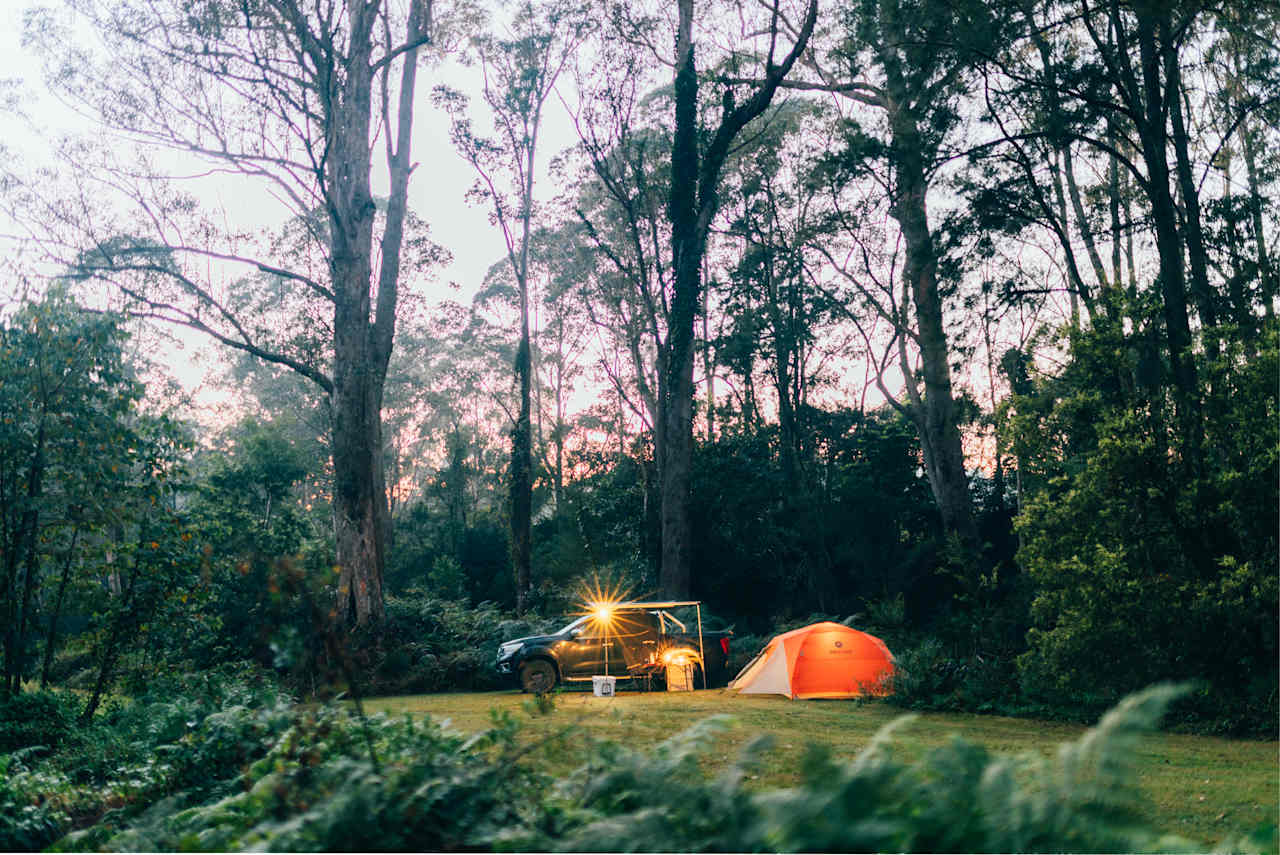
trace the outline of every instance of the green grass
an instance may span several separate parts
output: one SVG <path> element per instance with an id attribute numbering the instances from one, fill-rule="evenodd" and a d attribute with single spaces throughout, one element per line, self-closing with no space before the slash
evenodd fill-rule
<path id="1" fill-rule="evenodd" d="M 367 712 L 427 714 L 465 733 L 488 727 L 491 709 L 509 710 L 525 721 L 524 738 L 534 740 L 562 733 L 532 753 L 549 773 L 562 774 L 579 765 L 591 741 L 583 735 L 639 746 L 649 746 L 707 716 L 728 712 L 737 723 L 706 757 L 707 771 L 715 771 L 731 762 L 740 747 L 760 733 L 772 734 L 775 743 L 751 787 L 769 789 L 791 786 L 799 781 L 798 762 L 806 742 L 825 742 L 838 757 L 853 757 L 881 726 L 901 716 L 903 711 L 883 702 L 825 701 L 792 701 L 776 696 L 743 696 L 715 689 L 688 693 L 622 693 L 611 700 L 576 691 L 555 696 L 555 711 L 547 715 L 525 715 L 531 697 L 515 692 L 421 695 L 367 700 Z M 1149 736 L 1139 750 L 1140 782 L 1151 802 L 1153 818 L 1163 830 L 1209 844 L 1280 820 L 1280 758 L 1276 742 L 1232 740 L 1194 735 L 1157 733 Z M 1087 728 L 1070 724 L 984 715 L 923 713 L 895 739 L 905 758 L 912 758 L 959 735 L 996 753 L 1055 752 L 1059 744 L 1077 739 Z"/>

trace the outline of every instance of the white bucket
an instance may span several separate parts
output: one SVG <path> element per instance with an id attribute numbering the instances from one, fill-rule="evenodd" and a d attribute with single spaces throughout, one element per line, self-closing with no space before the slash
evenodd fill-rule
<path id="1" fill-rule="evenodd" d="M 615 694 L 616 676 L 601 676 L 597 675 L 592 677 L 592 682 L 593 694 L 597 697 L 613 697 Z"/>

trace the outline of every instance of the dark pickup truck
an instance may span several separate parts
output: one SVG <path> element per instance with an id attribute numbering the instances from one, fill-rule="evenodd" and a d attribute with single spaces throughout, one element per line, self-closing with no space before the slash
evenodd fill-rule
<path id="1" fill-rule="evenodd" d="M 513 676 L 525 692 L 546 693 L 560 683 L 589 682 L 594 675 L 611 675 L 621 680 L 665 680 L 667 664 L 690 664 L 697 687 L 724 682 L 731 630 L 709 630 L 702 626 L 700 609 L 682 621 L 673 614 L 677 607 L 698 607 L 696 602 L 665 603 L 629 602 L 610 604 L 577 619 L 553 634 L 505 641 L 498 649 L 496 666 L 499 673 Z"/>

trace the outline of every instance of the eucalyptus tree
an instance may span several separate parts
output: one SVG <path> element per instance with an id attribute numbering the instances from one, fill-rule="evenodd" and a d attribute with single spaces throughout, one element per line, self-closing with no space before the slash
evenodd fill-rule
<path id="1" fill-rule="evenodd" d="M 566 448 L 570 433 L 570 400 L 584 372 L 584 362 L 590 343 L 590 322 L 580 301 L 574 299 L 575 287 L 584 274 L 584 257 L 576 243 L 565 240 L 563 232 L 556 229 L 542 229 L 536 235 L 535 252 L 547 275 L 548 282 L 539 307 L 543 318 L 537 336 L 537 388 L 539 392 L 537 437 L 544 469 L 550 474 L 554 506 L 558 510 L 562 508 L 566 479 Z M 544 420 L 549 422 L 549 428 L 543 429 Z M 548 400 L 540 400 L 544 392 Z"/>
<path id="2" fill-rule="evenodd" d="M 811 180 L 808 171 L 830 121 L 813 101 L 796 99 L 780 108 L 753 141 L 734 156 L 726 178 L 724 232 L 719 251 L 731 255 L 723 300 L 725 321 L 745 346 L 761 351 L 776 400 L 782 469 L 792 492 L 800 491 L 800 470 L 805 454 L 805 416 L 815 381 L 830 368 L 831 358 L 846 350 L 847 326 L 843 332 L 835 331 L 842 307 L 827 290 L 814 284 L 813 273 L 823 258 L 810 244 L 825 237 L 826 211 L 821 187 Z"/>
<path id="3" fill-rule="evenodd" d="M 720 205 L 720 179 L 731 150 L 743 131 L 769 108 L 778 89 L 806 49 L 817 20 L 817 0 L 797 4 L 774 0 L 760 4 L 730 3 L 697 11 L 693 0 L 679 0 L 674 18 L 623 3 L 606 3 L 602 12 L 609 25 L 591 53 L 593 83 L 586 85 L 576 117 L 583 150 L 605 194 L 626 213 L 622 246 L 602 241 L 598 222 L 589 223 L 592 240 L 625 280 L 644 289 L 645 322 L 654 341 L 654 443 L 661 486 L 661 587 L 670 596 L 689 596 L 692 583 L 690 560 L 690 471 L 693 443 L 694 374 L 696 325 L 704 295 L 702 275 L 712 224 Z M 646 132 L 637 132 L 636 120 L 646 109 L 643 93 L 658 82 L 655 68 L 671 69 L 670 114 L 658 119 L 670 132 L 669 161 L 655 161 Z M 642 187 L 648 162 L 669 174 L 664 200 Z M 718 110 L 699 97 L 705 80 L 717 88 Z M 674 29 L 674 53 L 660 47 L 664 26 Z M 698 43 L 710 49 L 701 71 L 696 56 Z M 718 68 L 747 73 L 738 76 L 707 72 Z"/>
<path id="4" fill-rule="evenodd" d="M 1275 145 L 1277 125 L 1280 121 L 1280 101 L 1265 96 L 1280 84 L 1280 51 L 1258 35 L 1280 27 L 1280 10 L 1257 3 L 1220 8 L 1215 22 L 1218 35 L 1204 52 L 1209 105 L 1223 142 L 1212 164 L 1222 173 L 1222 229 L 1232 272 L 1226 283 L 1235 322 L 1248 333 L 1256 326 L 1255 308 L 1260 304 L 1266 316 L 1274 316 L 1274 301 L 1280 289 L 1274 245 L 1276 235 L 1274 194 L 1263 190 L 1280 176 L 1280 146 Z M 1243 163 L 1243 188 L 1240 181 L 1237 154 Z M 1238 233 L 1238 224 L 1245 225 L 1246 237 Z"/>
<path id="5" fill-rule="evenodd" d="M 985 55 L 1001 37 L 1001 21 L 986 4 L 975 2 L 928 2 L 920 4 L 898 0 L 864 0 L 842 9 L 837 44 L 810 65 L 809 79 L 786 85 L 834 94 L 859 109 L 844 122 L 845 140 L 828 159 L 821 176 L 831 190 L 833 226 L 854 233 L 883 197 L 884 209 L 896 225 L 869 242 L 852 235 L 854 268 L 837 258 L 825 241 L 815 242 L 875 315 L 868 323 L 883 322 L 893 329 L 890 336 L 905 383 L 906 401 L 899 401 L 881 381 L 881 391 L 892 404 L 911 418 L 920 436 L 925 471 L 945 528 L 957 536 L 971 556 L 979 548 L 958 421 L 960 415 L 951 365 L 954 350 L 948 336 L 946 300 L 958 284 L 947 277 L 955 272 L 944 265 L 935 222 L 930 222 L 931 193 L 956 149 L 963 116 L 960 104 L 974 75 L 975 58 Z M 865 180 L 877 187 L 859 218 L 842 199 L 846 185 Z M 896 254 L 875 258 L 900 241 L 903 252 L 899 272 Z M 923 390 L 912 361 L 918 356 Z"/>
<path id="6" fill-rule="evenodd" d="M 491 112 L 496 134 L 494 140 L 476 134 L 464 113 L 465 99 L 459 92 L 438 88 L 436 93 L 453 115 L 452 138 L 456 148 L 480 175 L 472 194 L 488 203 L 505 241 L 506 254 L 518 291 L 519 331 L 514 367 L 518 386 L 519 404 L 512 431 L 510 490 L 513 563 L 516 577 L 517 611 L 523 614 L 531 584 L 531 532 L 533 477 L 532 373 L 530 331 L 530 248 L 534 219 L 534 189 L 539 137 L 546 105 L 568 60 L 574 55 L 589 30 L 589 18 L 580 3 L 559 1 L 537 3 L 527 0 L 515 10 L 506 39 L 485 35 L 472 40 L 483 71 L 482 97 Z"/>
<path id="7" fill-rule="evenodd" d="M 373 0 L 266 0 L 255 4 L 226 0 L 68 0 L 76 15 L 66 22 L 50 11 L 30 17 L 28 35 L 43 49 L 53 86 L 103 124 L 108 147 L 75 143 L 76 190 L 56 199 L 34 180 L 17 200 L 34 235 L 56 254 L 76 258 L 81 276 L 117 285 L 137 314 L 197 330 L 236 350 L 288 368 L 314 383 L 328 397 L 334 473 L 333 517 L 339 574 L 334 615 L 356 624 L 377 624 L 383 616 L 382 581 L 387 504 L 381 458 L 383 385 L 393 345 L 405 256 L 415 99 L 420 54 L 443 46 L 434 0 L 394 4 Z M 299 285 L 326 308 L 313 327 L 323 332 L 325 348 L 314 350 L 288 343 L 293 323 L 265 330 L 241 295 L 266 292 L 282 281 Z M 233 228 L 206 200 L 212 189 L 255 200 L 257 206 L 278 202 L 297 222 L 311 251 L 304 260 L 264 243 L 253 228 Z M 390 180 L 386 202 L 375 200 L 372 187 L 377 159 Z M 77 41 L 87 28 L 101 41 L 101 55 L 82 49 Z M 97 204 L 105 196 L 124 205 L 110 210 Z"/>
<path id="8" fill-rule="evenodd" d="M 1249 310 L 1239 311 L 1241 295 L 1222 297 L 1222 277 L 1214 275 L 1212 230 L 1201 198 L 1231 149 L 1238 146 L 1248 158 L 1257 150 L 1252 128 L 1275 111 L 1276 53 L 1266 38 L 1276 19 L 1263 3 L 1220 8 L 1202 4 L 1109 0 L 1099 3 L 1067 2 L 1021 2 L 1022 36 L 992 55 L 993 78 L 988 80 L 988 114 L 1009 149 L 1027 161 L 1027 147 L 1041 141 L 1061 161 L 1081 237 L 1103 297 L 1099 309 L 1115 313 L 1124 296 L 1118 290 L 1121 175 L 1136 191 L 1137 216 L 1126 227 L 1151 241 L 1158 274 L 1151 280 L 1165 352 L 1184 464 L 1198 470 L 1203 453 L 1202 368 L 1198 365 L 1197 342 L 1212 360 L 1218 355 L 1225 334 L 1217 327 L 1232 314 L 1250 328 Z M 1107 165 L 1113 244 L 1113 268 L 1109 283 L 1084 208 L 1078 200 L 1071 164 L 1074 152 Z M 1217 85 L 1205 65 L 1214 61 L 1223 69 L 1235 67 L 1230 98 L 1214 98 Z M 1262 238 L 1259 269 L 1266 284 L 1265 226 L 1255 221 L 1253 231 Z M 1131 271 L 1128 302 L 1145 292 Z M 1083 281 L 1073 264 L 1072 279 Z M 1066 226 L 1056 226 L 1065 242 Z"/>

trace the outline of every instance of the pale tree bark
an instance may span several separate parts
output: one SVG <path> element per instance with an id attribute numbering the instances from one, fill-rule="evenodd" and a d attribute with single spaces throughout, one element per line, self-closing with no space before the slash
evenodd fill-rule
<path id="1" fill-rule="evenodd" d="M 894 0 L 881 0 L 871 7 L 875 15 L 862 21 L 863 31 L 849 34 L 848 57 L 876 70 L 865 79 L 838 81 L 818 69 L 824 80 L 795 86 L 830 92 L 881 112 L 887 125 L 887 147 L 882 161 L 888 175 L 880 179 L 887 191 L 889 214 L 898 225 L 905 256 L 900 275 L 901 299 L 894 305 L 894 283 L 879 282 L 878 293 L 842 268 L 824 247 L 815 245 L 863 295 L 875 313 L 891 325 L 908 400 L 899 403 L 883 384 L 882 371 L 877 371 L 877 385 L 890 402 L 911 418 L 920 439 L 925 472 L 945 530 L 958 540 L 967 560 L 976 560 L 982 551 L 973 514 L 950 365 L 950 347 L 945 326 L 945 308 L 939 281 L 938 253 L 928 216 L 928 196 L 942 140 L 952 123 L 951 101 L 963 87 L 970 54 L 967 46 L 955 41 L 957 32 L 969 30 L 975 22 L 957 18 L 968 11 L 940 3 L 925 15 Z M 907 49 L 924 37 L 937 42 L 937 50 L 923 63 Z M 923 391 L 917 383 L 914 357 L 918 355 Z M 989 29 L 996 24 L 987 18 L 978 29 Z"/>
<path id="2" fill-rule="evenodd" d="M 511 39 L 477 38 L 484 76 L 483 97 L 493 114 L 499 139 L 496 143 L 475 136 L 462 112 L 463 99 L 458 93 L 442 92 L 453 115 L 452 141 L 479 175 L 478 187 L 489 202 L 504 239 L 507 259 L 516 285 L 519 330 L 514 367 L 519 405 L 511 431 L 510 482 L 510 521 L 517 613 L 525 613 L 532 588 L 531 532 L 533 508 L 533 374 L 530 311 L 531 276 L 530 249 L 532 239 L 535 174 L 543 110 L 564 67 L 580 43 L 589 25 L 578 9 L 526 3 L 518 10 Z M 508 182 L 514 189 L 513 195 L 503 186 Z"/>
<path id="3" fill-rule="evenodd" d="M 125 1 L 106 9 L 93 0 L 78 0 L 76 7 L 103 38 L 109 58 L 64 69 L 54 84 L 98 115 L 104 125 L 139 142 L 139 166 L 104 158 L 102 169 L 78 169 L 79 193 L 90 196 L 99 185 L 121 194 L 137 211 L 137 224 L 118 226 L 107 214 L 40 201 L 40 187 L 31 187 L 43 244 L 86 279 L 109 281 L 121 291 L 135 315 L 196 329 L 228 347 L 291 369 L 314 383 L 328 399 L 333 461 L 333 519 L 338 575 L 333 617 L 355 625 L 378 624 L 383 616 L 382 574 L 389 517 L 383 470 L 381 410 L 386 373 L 393 343 L 408 209 L 407 196 L 419 51 L 431 42 L 433 0 L 411 0 L 395 9 L 379 0 L 349 0 L 319 5 L 297 0 L 264 0 L 255 4 L 210 0 L 197 17 L 179 0 Z M 306 247 L 280 261 L 276 248 L 227 228 L 218 216 L 185 206 L 171 188 L 183 181 L 154 168 L 145 153 L 168 150 L 257 184 L 289 210 Z M 221 266 L 251 271 L 238 287 L 245 290 L 264 280 L 296 287 L 313 306 L 273 327 L 261 319 L 246 292 L 227 289 L 216 271 Z M 375 155 L 382 146 L 391 189 L 380 216 L 371 188 Z M 56 27 L 36 27 L 31 35 L 51 59 L 66 52 Z M 302 344 L 296 327 L 323 328 L 312 319 L 331 311 L 332 328 Z M 309 256 L 291 268 L 298 254 L 323 256 L 313 267 Z"/>
<path id="4" fill-rule="evenodd" d="M 1262 302 L 1268 316 L 1274 316 L 1274 299 L 1280 291 L 1280 286 L 1275 267 L 1267 248 L 1262 213 L 1264 205 L 1259 186 L 1256 149 L 1250 123 L 1246 120 L 1240 125 L 1241 144 L 1246 166 L 1246 174 L 1249 192 L 1249 204 L 1256 249 L 1257 262 L 1260 270 L 1263 289 Z"/>
<path id="5" fill-rule="evenodd" d="M 979 546 L 958 424 L 949 359 L 950 350 L 944 324 L 944 312 L 937 275 L 937 258 L 927 212 L 927 185 L 922 158 L 924 150 L 915 116 L 899 108 L 890 117 L 896 160 L 896 183 L 891 214 L 901 227 L 906 256 L 902 274 L 905 289 L 909 289 L 915 316 L 915 337 L 923 367 L 924 395 L 918 395 L 909 363 L 902 363 L 912 401 L 911 414 L 920 436 L 926 471 L 945 529 L 958 535 L 967 551 L 975 556 Z M 895 84 L 892 75 L 888 84 L 890 103 L 898 103 L 892 94 Z"/>
<path id="6" fill-rule="evenodd" d="M 381 245 L 381 264 L 377 279 L 377 303 L 370 315 L 375 207 L 371 190 L 372 159 L 370 150 L 375 37 L 372 31 L 379 18 L 379 2 L 351 3 L 351 31 L 345 53 L 345 78 L 330 77 L 326 142 L 332 167 L 327 171 L 326 196 L 331 245 L 329 265 L 334 298 L 334 343 L 332 401 L 335 539 L 339 574 L 337 605 L 339 616 L 354 624 L 380 623 L 384 615 L 382 581 L 386 532 L 389 517 L 383 471 L 381 417 L 384 383 L 393 343 L 409 178 L 413 170 L 410 156 L 418 46 L 426 42 L 431 27 L 431 0 L 412 2 L 407 23 L 395 126 L 384 77 L 381 109 L 391 187 Z M 297 29 L 299 42 L 305 46 L 313 40 L 307 30 Z M 383 61 L 389 61 L 396 48 L 387 40 Z"/>

